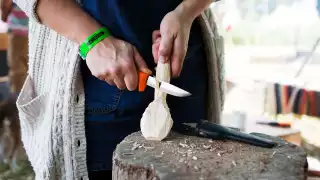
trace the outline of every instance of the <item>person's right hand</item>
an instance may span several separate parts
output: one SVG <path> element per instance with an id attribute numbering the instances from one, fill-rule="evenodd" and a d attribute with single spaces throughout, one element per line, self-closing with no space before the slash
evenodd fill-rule
<path id="1" fill-rule="evenodd" d="M 116 85 L 120 89 L 127 89 L 131 91 L 135 90 L 137 88 L 138 80 L 138 71 L 141 71 L 150 74 L 152 73 L 148 68 L 145 62 L 137 50 L 134 46 L 124 41 L 115 38 L 111 36 L 98 43 L 93 49 L 91 49 L 87 55 L 86 62 L 88 67 L 93 75 L 101 80 L 105 81 L 111 85 Z"/>

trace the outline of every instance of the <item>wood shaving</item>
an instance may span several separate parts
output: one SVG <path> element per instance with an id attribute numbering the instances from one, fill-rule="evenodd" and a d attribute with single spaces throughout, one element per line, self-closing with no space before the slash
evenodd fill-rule
<path id="1" fill-rule="evenodd" d="M 215 151 L 217 149 L 215 148 L 211 148 L 210 151 L 211 152 Z"/>
<path id="2" fill-rule="evenodd" d="M 131 151 L 133 151 L 139 148 L 141 145 L 136 142 L 134 142 L 133 147 L 132 146 Z"/>
<path id="3" fill-rule="evenodd" d="M 197 146 L 195 144 L 191 144 L 190 146 L 191 148 L 195 148 Z"/>
<path id="4" fill-rule="evenodd" d="M 189 148 L 189 146 L 188 145 L 183 143 L 179 143 L 180 146 L 185 148 Z"/>
<path id="5" fill-rule="evenodd" d="M 195 156 L 192 157 L 193 160 L 197 160 L 198 158 Z"/>
<path id="6" fill-rule="evenodd" d="M 221 157 L 221 154 L 220 153 L 216 154 L 220 157 Z"/>
<path id="7" fill-rule="evenodd" d="M 235 167 L 236 166 L 236 162 L 234 161 L 232 161 L 232 163 Z"/>
<path id="8" fill-rule="evenodd" d="M 226 153 L 227 152 L 229 151 L 219 151 L 221 152 L 217 152 L 222 155 Z"/>
<path id="9" fill-rule="evenodd" d="M 180 151 L 179 148 L 177 152 L 181 154 L 185 154 L 187 152 L 185 151 Z"/>
<path id="10" fill-rule="evenodd" d="M 274 151 L 271 156 L 272 159 L 276 153 L 276 151 Z"/>
<path id="11" fill-rule="evenodd" d="M 151 146 L 150 147 L 146 146 L 142 146 L 144 147 L 144 149 L 148 150 L 152 150 L 156 148 Z"/>
<path id="12" fill-rule="evenodd" d="M 206 149 L 210 149 L 211 147 L 211 145 L 203 145 L 203 148 Z"/>

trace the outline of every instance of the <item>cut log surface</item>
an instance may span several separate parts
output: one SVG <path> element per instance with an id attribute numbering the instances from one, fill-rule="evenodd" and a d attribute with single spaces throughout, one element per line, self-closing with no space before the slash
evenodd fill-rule
<path id="1" fill-rule="evenodd" d="M 256 133 L 255 135 L 273 140 L 279 143 L 276 147 L 270 149 L 253 146 L 233 141 L 229 141 L 211 140 L 203 138 L 182 135 L 172 131 L 167 138 L 162 141 L 148 141 L 142 136 L 140 132 L 136 132 L 125 138 L 117 147 L 114 153 L 113 164 L 113 180 L 217 180 L 235 180 L 250 179 L 255 180 L 259 179 L 268 180 L 297 180 L 306 179 L 307 173 L 307 164 L 306 153 L 299 147 L 278 138 Z"/>

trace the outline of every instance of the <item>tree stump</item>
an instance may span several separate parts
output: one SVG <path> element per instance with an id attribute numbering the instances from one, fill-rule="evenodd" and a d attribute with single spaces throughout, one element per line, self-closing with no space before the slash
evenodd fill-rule
<path id="1" fill-rule="evenodd" d="M 276 141 L 279 145 L 271 149 L 263 148 L 232 141 L 209 140 L 204 138 L 182 135 L 178 133 L 171 132 L 167 138 L 162 141 L 146 141 L 139 131 L 128 136 L 119 144 L 114 152 L 113 163 L 113 180 L 211 180 L 228 179 L 226 180 L 240 179 L 289 180 L 299 180 L 307 178 L 307 163 L 306 154 L 303 149 L 278 138 L 256 133 L 255 135 Z"/>

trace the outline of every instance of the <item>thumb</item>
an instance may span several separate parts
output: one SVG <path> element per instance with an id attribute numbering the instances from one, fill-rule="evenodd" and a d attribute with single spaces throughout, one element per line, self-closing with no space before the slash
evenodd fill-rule
<path id="1" fill-rule="evenodd" d="M 153 31 L 152 35 L 152 39 L 153 45 L 155 43 L 157 39 L 161 37 L 161 35 L 160 30 L 156 30 L 154 31 Z"/>
<path id="2" fill-rule="evenodd" d="M 151 75 L 152 73 L 152 72 L 147 66 L 145 62 L 139 53 L 136 48 L 133 48 L 134 52 L 134 60 L 138 71 L 140 71 Z"/>
<path id="3" fill-rule="evenodd" d="M 172 52 L 173 40 L 173 36 L 171 36 L 167 34 L 163 34 L 162 36 L 161 34 L 161 39 L 159 49 L 159 57 L 164 57 L 159 59 L 162 63 L 167 63 Z"/>

